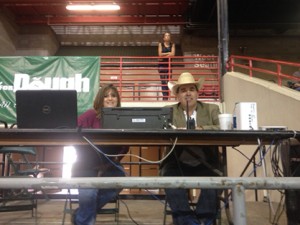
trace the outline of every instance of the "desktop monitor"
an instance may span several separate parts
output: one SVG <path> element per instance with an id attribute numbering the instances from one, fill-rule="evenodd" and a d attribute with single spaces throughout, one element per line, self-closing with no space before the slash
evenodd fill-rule
<path id="1" fill-rule="evenodd" d="M 16 108 L 17 124 L 18 128 L 58 128 L 56 129 L 65 128 L 77 128 L 77 92 L 74 90 L 16 90 Z"/>
<path id="2" fill-rule="evenodd" d="M 107 129 L 167 129 L 172 121 L 172 115 L 173 115 L 171 107 L 117 107 L 113 108 L 102 108 L 102 128 Z"/>

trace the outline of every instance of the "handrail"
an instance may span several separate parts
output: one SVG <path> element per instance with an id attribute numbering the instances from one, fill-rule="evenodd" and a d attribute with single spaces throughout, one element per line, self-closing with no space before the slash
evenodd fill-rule
<path id="1" fill-rule="evenodd" d="M 267 59 L 254 57 L 244 56 L 231 55 L 228 64 L 228 70 L 234 72 L 240 72 L 245 74 L 249 74 L 250 77 L 255 77 L 263 79 L 277 83 L 280 86 L 289 86 L 288 83 L 289 81 L 296 82 L 300 82 L 300 78 L 293 76 L 294 72 L 299 70 L 300 66 L 300 63 L 295 63 L 286 61 L 276 60 Z"/>
<path id="2" fill-rule="evenodd" d="M 147 57 L 133 56 L 102 56 L 100 66 L 100 84 L 111 83 L 118 87 L 121 96 L 122 102 L 163 102 L 162 87 L 167 85 L 161 83 L 160 75 L 158 69 L 158 65 L 159 61 L 162 57 L 151 56 Z M 175 81 L 181 73 L 187 71 L 192 73 L 196 79 L 205 78 L 204 87 L 199 92 L 199 98 L 203 101 L 221 101 L 219 60 L 217 56 L 204 55 L 196 56 L 176 56 L 168 58 L 168 62 L 163 62 L 167 67 L 167 71 L 165 81 Z M 296 82 L 300 81 L 300 78 L 292 74 L 300 68 L 300 63 L 296 63 L 284 61 L 245 56 L 231 55 L 228 64 L 228 71 L 233 71 L 247 74 L 251 77 L 255 77 L 267 80 L 276 83 L 280 86 L 289 86 L 289 81 Z M 168 92 L 168 101 L 175 101 L 175 97 Z"/>
<path id="3" fill-rule="evenodd" d="M 238 185 L 244 186 L 245 188 L 250 190 L 257 189 L 268 189 L 272 190 L 285 189 L 300 189 L 300 177 L 208 177 L 141 177 L 89 177 L 67 178 L 56 177 L 54 178 L 42 178 L 36 179 L 5 177 L 0 177 L 0 189 L 17 188 L 53 189 L 89 188 L 102 188 L 102 189 L 119 187 L 128 188 L 194 188 L 217 189 L 231 189 Z"/>
<path id="4" fill-rule="evenodd" d="M 92 188 L 132 188 L 202 188 L 225 189 L 231 189 L 233 194 L 233 219 L 234 224 L 243 225 L 247 225 L 246 216 L 245 189 L 300 189 L 300 177 L 280 177 L 272 178 L 242 177 L 238 178 L 220 177 L 139 177 L 94 177 L 92 178 L 41 178 L 37 179 L 19 178 L 1 178 L 0 187 L 4 189 L 11 188 L 22 188 L 45 189 L 53 189 Z"/>
<path id="5" fill-rule="evenodd" d="M 167 84 L 161 84 L 160 75 L 158 69 L 158 65 L 160 57 L 120 56 L 102 56 L 100 64 L 100 84 L 112 83 L 119 88 L 122 102 L 132 102 L 136 101 L 151 102 L 163 101 L 162 90 L 162 86 Z M 187 71 L 192 73 L 196 79 L 204 78 L 205 80 L 203 88 L 199 92 L 199 99 L 202 99 L 206 101 L 220 101 L 220 93 L 219 64 L 217 56 L 175 56 L 168 58 L 168 62 L 159 62 L 165 64 L 168 72 L 164 74 L 167 77 L 162 79 L 168 82 L 169 81 L 175 81 L 181 73 Z M 169 91 L 168 100 L 170 101 L 175 100 L 175 97 L 170 95 Z"/>

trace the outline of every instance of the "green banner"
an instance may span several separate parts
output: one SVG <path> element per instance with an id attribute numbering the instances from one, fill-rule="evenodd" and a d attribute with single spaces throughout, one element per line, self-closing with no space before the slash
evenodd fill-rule
<path id="1" fill-rule="evenodd" d="M 78 115 L 92 107 L 94 97 L 99 89 L 100 63 L 100 57 L 58 57 L 54 56 L 48 57 L 32 56 L 26 57 L 0 57 L 0 120 L 12 124 L 16 122 L 15 91 L 18 90 L 35 89 L 76 90 L 77 92 Z"/>

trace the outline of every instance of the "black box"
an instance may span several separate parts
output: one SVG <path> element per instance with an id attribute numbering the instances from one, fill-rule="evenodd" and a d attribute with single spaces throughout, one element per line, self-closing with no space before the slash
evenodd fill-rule
<path id="1" fill-rule="evenodd" d="M 114 108 L 102 108 L 102 128 L 107 129 L 167 129 L 172 121 L 172 115 L 173 115 L 171 107 L 118 107 Z"/>

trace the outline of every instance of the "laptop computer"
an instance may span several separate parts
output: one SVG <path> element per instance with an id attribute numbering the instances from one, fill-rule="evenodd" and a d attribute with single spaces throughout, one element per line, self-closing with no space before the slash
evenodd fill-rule
<path id="1" fill-rule="evenodd" d="M 17 124 L 18 128 L 58 128 L 56 129 L 65 128 L 77 128 L 77 92 L 74 90 L 16 90 L 16 108 Z"/>
<path id="2" fill-rule="evenodd" d="M 169 128 L 169 123 L 172 122 L 172 115 L 173 115 L 171 107 L 118 107 L 114 108 L 102 108 L 102 128 L 107 129 L 165 129 Z"/>

